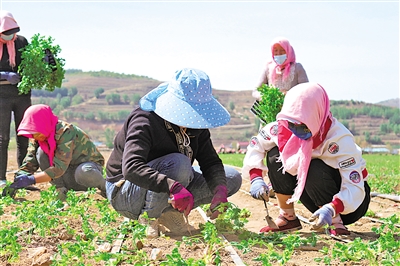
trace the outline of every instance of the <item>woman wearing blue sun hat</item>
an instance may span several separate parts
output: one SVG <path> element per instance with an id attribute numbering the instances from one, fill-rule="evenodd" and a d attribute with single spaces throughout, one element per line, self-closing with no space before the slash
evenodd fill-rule
<path id="1" fill-rule="evenodd" d="M 224 166 L 213 146 L 209 129 L 225 125 L 230 121 L 230 116 L 226 109 L 213 97 L 211 84 L 208 75 L 199 69 L 185 68 L 175 72 L 173 78 L 169 81 L 161 84 L 141 98 L 138 108 L 133 110 L 116 136 L 114 142 L 114 149 L 107 163 L 107 196 L 115 210 L 125 217 L 136 220 L 141 218 L 145 212 L 152 221 L 148 221 L 147 237 L 157 237 L 160 223 L 172 231 L 181 229 L 184 221 L 183 215 L 187 216 L 193 208 L 203 204 L 210 204 L 211 220 L 220 215 L 216 208 L 222 203 L 227 202 L 227 197 L 232 195 L 238 191 L 242 181 L 240 173 L 232 167 Z M 192 166 L 196 160 L 199 166 Z"/>

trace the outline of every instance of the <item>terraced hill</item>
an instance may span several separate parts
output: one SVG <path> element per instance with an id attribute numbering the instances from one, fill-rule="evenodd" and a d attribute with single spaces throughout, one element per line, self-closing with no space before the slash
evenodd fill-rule
<path id="1" fill-rule="evenodd" d="M 97 72 L 85 72 L 79 71 L 67 71 L 62 87 L 71 88 L 75 87 L 84 100 L 82 104 L 70 106 L 61 112 L 60 118 L 63 118 L 63 114 L 67 111 L 78 112 L 85 114 L 91 112 L 95 114 L 99 112 L 116 113 L 120 111 L 130 111 L 134 106 L 122 103 L 109 105 L 106 100 L 107 95 L 112 94 L 126 95 L 129 97 L 134 94 L 143 95 L 160 84 L 160 81 L 143 76 L 127 75 L 103 71 Z M 232 143 L 240 141 L 248 141 L 251 136 L 257 133 L 258 125 L 257 120 L 250 110 L 253 100 L 250 91 L 230 91 L 214 89 L 213 94 L 225 107 L 231 114 L 231 121 L 225 126 L 211 130 L 213 141 L 216 146 L 223 144 L 226 146 Z M 400 137 L 393 133 L 385 134 L 380 134 L 380 125 L 384 123 L 388 123 L 388 119 L 382 118 L 377 118 L 361 115 L 347 120 L 348 126 L 356 137 L 358 143 L 364 147 L 370 145 L 364 141 L 364 132 L 369 132 L 373 135 L 379 136 L 383 143 L 387 143 L 393 146 L 400 146 Z M 96 120 L 92 121 L 79 119 L 73 121 L 86 130 L 95 139 L 101 142 L 105 142 L 104 130 L 109 128 L 116 132 L 121 128 L 123 122 L 104 123 Z M 104 92 L 96 99 L 94 91 L 99 88 L 103 88 Z M 358 102 L 354 108 L 361 108 L 365 105 L 371 105 L 367 103 Z M 348 108 L 349 104 L 345 102 L 341 105 Z M 33 97 L 33 102 L 38 102 L 38 98 Z M 389 102 L 393 105 L 393 100 Z"/>

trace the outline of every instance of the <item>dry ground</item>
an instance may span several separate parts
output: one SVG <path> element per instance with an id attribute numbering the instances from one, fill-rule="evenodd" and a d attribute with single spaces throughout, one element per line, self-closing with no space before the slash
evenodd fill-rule
<path id="1" fill-rule="evenodd" d="M 13 263 L 8 263 L 5 257 L 0 257 L 0 265 L 50 265 L 50 256 L 57 252 L 57 245 L 64 241 L 61 236 L 63 233 L 61 229 L 54 237 L 41 237 L 33 233 L 28 244 L 22 243 L 24 248 L 20 256 L 20 261 Z M 236 194 L 228 199 L 239 207 L 248 209 L 251 213 L 249 221 L 246 225 L 246 229 L 256 233 L 266 225 L 265 216 L 266 212 L 262 201 L 254 200 L 248 193 L 250 185 L 248 181 L 244 180 L 241 190 Z M 317 234 L 321 237 L 316 247 L 307 247 L 296 249 L 290 261 L 285 265 L 320 265 L 313 260 L 317 257 L 323 257 L 322 253 L 318 251 L 324 246 L 331 248 L 336 243 L 341 241 L 330 237 L 321 232 Z M 165 237 L 149 240 L 143 240 L 144 245 L 143 249 L 146 253 L 150 254 L 153 249 L 160 248 L 164 254 L 170 254 L 176 242 L 182 240 L 182 235 L 190 235 L 189 232 L 176 234 L 176 233 L 165 231 Z M 353 240 L 356 238 L 361 238 L 365 240 L 376 240 L 378 236 L 370 230 L 373 227 L 381 226 L 369 218 L 365 217 L 349 227 L 351 231 L 351 235 L 345 238 L 345 240 Z M 388 217 L 394 214 L 399 214 L 400 210 L 400 204 L 390 200 L 379 198 L 373 198 L 369 208 L 379 217 Z M 265 251 L 265 248 L 258 248 L 254 247 L 250 253 L 244 254 L 238 250 L 234 250 L 241 260 L 234 262 L 230 251 L 223 252 L 223 261 L 222 265 L 240 265 L 240 261 L 248 265 L 262 265 L 262 263 L 252 260 Z M 193 227 L 191 231 L 192 235 L 200 234 L 199 225 L 205 222 L 203 216 L 197 210 L 193 210 L 189 217 L 189 222 Z M 204 247 L 198 246 L 194 249 L 182 248 L 179 251 L 183 258 L 201 258 L 203 253 Z M 10 151 L 9 165 L 7 179 L 11 181 L 13 177 L 12 172 L 16 170 L 15 159 L 15 154 Z M 278 214 L 278 210 L 276 206 L 276 199 L 272 198 L 268 206 L 270 215 L 275 218 Z M 15 206 L 6 207 L 0 219 L 12 219 Z M 300 230 L 300 235 L 304 237 L 309 237 L 313 231 L 308 223 L 302 222 L 304 228 Z M 307 219 L 311 214 L 300 204 L 296 204 L 297 213 Z M 39 199 L 40 195 L 38 191 L 29 191 L 24 199 L 17 200 L 32 200 Z M 341 263 L 335 260 L 331 265 L 369 265 L 368 261 Z M 32 253 L 39 248 L 41 248 L 44 253 L 37 257 L 38 263 L 33 263 Z M 233 234 L 224 234 L 225 238 L 230 241 L 239 241 L 237 237 Z M 125 249 L 129 249 L 133 243 L 130 239 L 125 239 L 123 246 Z M 93 261 L 87 261 L 84 265 L 104 265 L 104 263 L 97 263 Z M 77 218 L 75 228 L 79 233 L 81 222 Z M 48 185 L 39 183 L 38 187 L 42 189 L 47 189 Z M 95 200 L 104 200 L 98 195 L 94 195 Z M 103 151 L 104 156 L 108 158 L 109 152 Z M 93 208 L 90 212 L 98 212 L 98 209 Z M 154 262 L 155 266 L 160 262 Z M 132 265 L 123 263 L 120 265 Z"/>

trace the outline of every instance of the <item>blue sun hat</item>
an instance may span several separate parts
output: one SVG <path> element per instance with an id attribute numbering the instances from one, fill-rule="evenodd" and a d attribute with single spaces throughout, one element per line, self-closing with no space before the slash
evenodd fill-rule
<path id="1" fill-rule="evenodd" d="M 153 111 L 162 118 L 176 125 L 196 129 L 213 128 L 225 125 L 230 121 L 230 115 L 226 109 L 213 97 L 211 84 L 207 74 L 200 70 L 189 68 L 176 71 L 171 81 L 163 83 L 145 95 L 141 98 L 139 104 L 141 108 L 146 111 Z"/>

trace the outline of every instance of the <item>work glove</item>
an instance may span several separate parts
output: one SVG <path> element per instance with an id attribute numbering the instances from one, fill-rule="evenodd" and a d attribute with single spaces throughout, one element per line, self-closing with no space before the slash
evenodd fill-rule
<path id="1" fill-rule="evenodd" d="M 0 72 L 0 79 L 4 79 L 8 81 L 9 82 L 14 85 L 20 82 L 21 78 L 19 74 L 14 72 Z"/>
<path id="2" fill-rule="evenodd" d="M 54 57 L 51 51 L 49 50 L 51 49 L 45 49 L 45 55 L 43 59 L 43 60 L 51 66 L 52 66 L 52 68 L 54 72 L 56 70 L 55 66 L 56 68 L 56 62 Z"/>
<path id="3" fill-rule="evenodd" d="M 335 215 L 335 211 L 332 205 L 330 203 L 324 205 L 316 211 L 313 214 L 310 218 L 309 221 L 311 222 L 317 219 L 318 217 L 318 219 L 313 226 L 313 229 L 318 229 L 327 224 L 328 226 L 332 225 L 332 219 Z"/>
<path id="4" fill-rule="evenodd" d="M 214 219 L 218 217 L 220 213 L 219 208 L 218 208 L 221 203 L 225 203 L 228 202 L 227 197 L 227 187 L 224 185 L 218 185 L 214 190 L 214 195 L 211 202 L 210 206 L 211 216 L 210 214 L 210 219 Z"/>
<path id="5" fill-rule="evenodd" d="M 171 203 L 172 207 L 176 209 L 181 212 L 184 212 L 184 216 L 188 216 L 193 207 L 194 203 L 194 199 L 192 194 L 181 184 L 178 182 L 176 182 L 171 186 L 170 191 L 170 195 Z"/>
<path id="6" fill-rule="evenodd" d="M 263 198 L 265 201 L 269 201 L 269 197 L 268 193 L 269 189 L 267 185 L 264 181 L 262 177 L 255 177 L 255 178 L 251 180 L 251 182 L 250 193 L 253 198 L 262 200 Z"/>
<path id="7" fill-rule="evenodd" d="M 15 177 L 14 181 L 10 186 L 10 188 L 21 189 L 19 188 L 24 188 L 31 185 L 36 184 L 36 181 L 34 176 L 33 175 L 29 175 L 23 174 L 24 175 L 20 175 L 16 177 Z"/>

